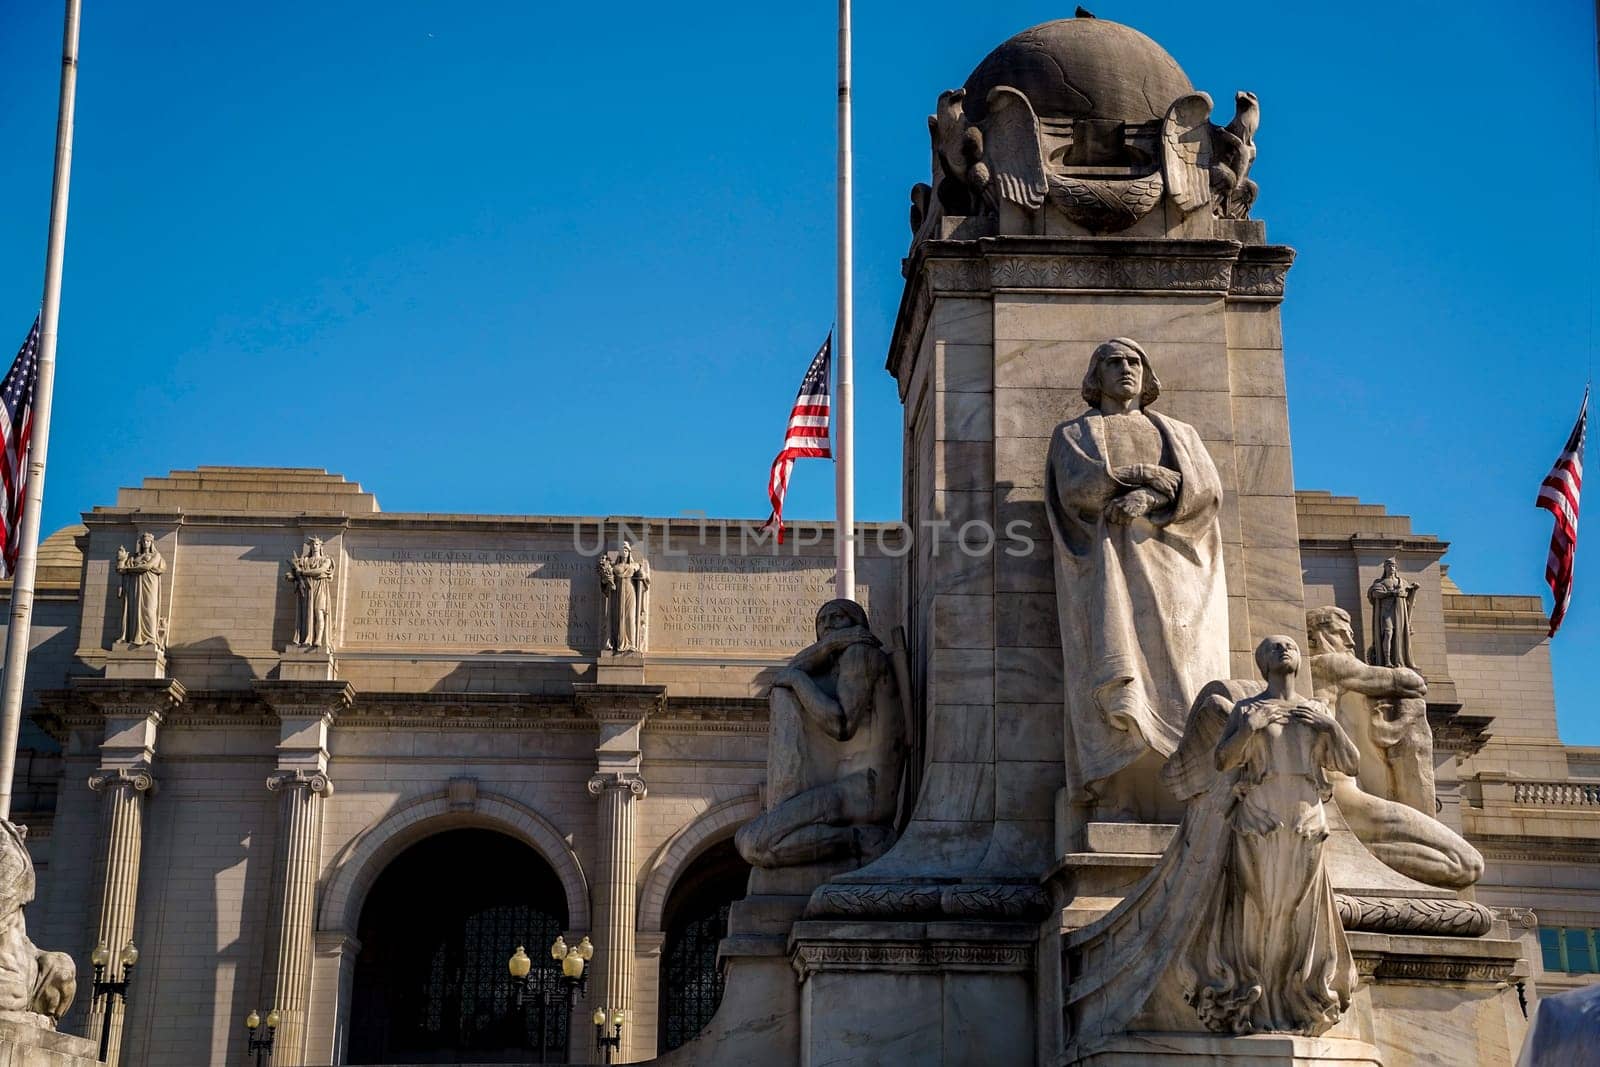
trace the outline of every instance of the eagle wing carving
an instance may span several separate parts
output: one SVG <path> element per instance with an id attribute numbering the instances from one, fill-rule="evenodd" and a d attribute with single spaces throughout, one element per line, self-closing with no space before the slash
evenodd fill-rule
<path id="1" fill-rule="evenodd" d="M 983 124 L 984 143 L 983 156 L 990 169 L 991 194 L 996 201 L 1004 199 L 1033 212 L 1043 205 L 1047 190 L 1047 181 L 1039 121 L 1028 99 L 1018 90 L 1005 86 L 997 86 L 987 96 L 988 113 Z"/>
<path id="2" fill-rule="evenodd" d="M 1181 96 L 1167 110 L 1161 125 L 1162 167 L 1167 190 L 1180 209 L 1186 213 L 1192 212 L 1210 203 L 1213 197 L 1211 168 L 1217 161 L 1214 127 L 1210 120 L 1213 104 L 1209 95 L 1202 92 Z"/>

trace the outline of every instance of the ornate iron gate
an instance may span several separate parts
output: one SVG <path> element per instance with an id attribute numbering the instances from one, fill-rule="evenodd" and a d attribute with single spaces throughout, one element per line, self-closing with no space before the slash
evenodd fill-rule
<path id="1" fill-rule="evenodd" d="M 566 1062 L 568 1009 L 546 949 L 566 925 L 564 895 L 555 874 L 531 849 L 505 836 L 484 830 L 457 830 L 425 840 L 397 858 L 377 879 L 363 908 L 358 936 L 361 943 L 354 983 L 349 1063 L 453 1063 L 465 1058 L 484 1063 Z M 524 945 L 536 963 L 525 1000 L 517 1005 L 506 962 L 518 945 Z"/>

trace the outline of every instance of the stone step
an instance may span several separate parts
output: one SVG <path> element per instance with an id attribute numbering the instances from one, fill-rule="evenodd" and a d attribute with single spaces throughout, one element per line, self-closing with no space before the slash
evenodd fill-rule
<path id="1" fill-rule="evenodd" d="M 372 494 L 343 495 L 319 494 L 225 492 L 169 490 L 124 490 L 119 494 L 117 508 L 171 509 L 256 512 L 273 513 L 371 514 L 380 511 Z"/>

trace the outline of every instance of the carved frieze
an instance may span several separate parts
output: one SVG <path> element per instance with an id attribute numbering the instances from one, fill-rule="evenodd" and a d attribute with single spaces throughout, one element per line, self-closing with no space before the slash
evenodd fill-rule
<path id="1" fill-rule="evenodd" d="M 982 943 L 947 941 L 870 941 L 797 938 L 791 963 L 803 980 L 818 972 L 831 970 L 937 970 L 952 968 L 1031 973 L 1034 966 L 1034 947 L 1032 942 Z"/>

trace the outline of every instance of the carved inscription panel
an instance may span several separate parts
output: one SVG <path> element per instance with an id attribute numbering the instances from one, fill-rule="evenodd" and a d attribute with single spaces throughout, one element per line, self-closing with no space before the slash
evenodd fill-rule
<path id="1" fill-rule="evenodd" d="M 595 643 L 598 611 L 592 561 L 574 552 L 492 549 L 371 547 L 350 545 L 344 646 L 355 648 L 411 647 L 486 650 L 589 650 Z"/>
<path id="2" fill-rule="evenodd" d="M 594 557 L 570 548 L 477 548 L 471 542 L 364 545 L 349 537 L 342 646 L 348 649 L 566 652 L 593 656 L 597 650 L 600 609 Z M 816 609 L 834 594 L 832 557 L 777 555 L 702 554 L 648 553 L 652 570 L 648 620 L 651 653 L 679 653 L 779 659 L 814 641 L 813 620 Z M 875 630 L 886 639 L 891 621 L 894 561 L 866 558 L 859 563 L 858 600 L 867 607 Z"/>
<path id="3" fill-rule="evenodd" d="M 692 555 L 660 561 L 652 591 L 651 624 L 652 649 L 697 652 L 786 656 L 813 642 L 815 610 L 834 596 L 834 564 L 830 557 Z M 857 600 L 867 607 L 875 628 L 883 632 L 868 583 L 858 580 Z"/>

